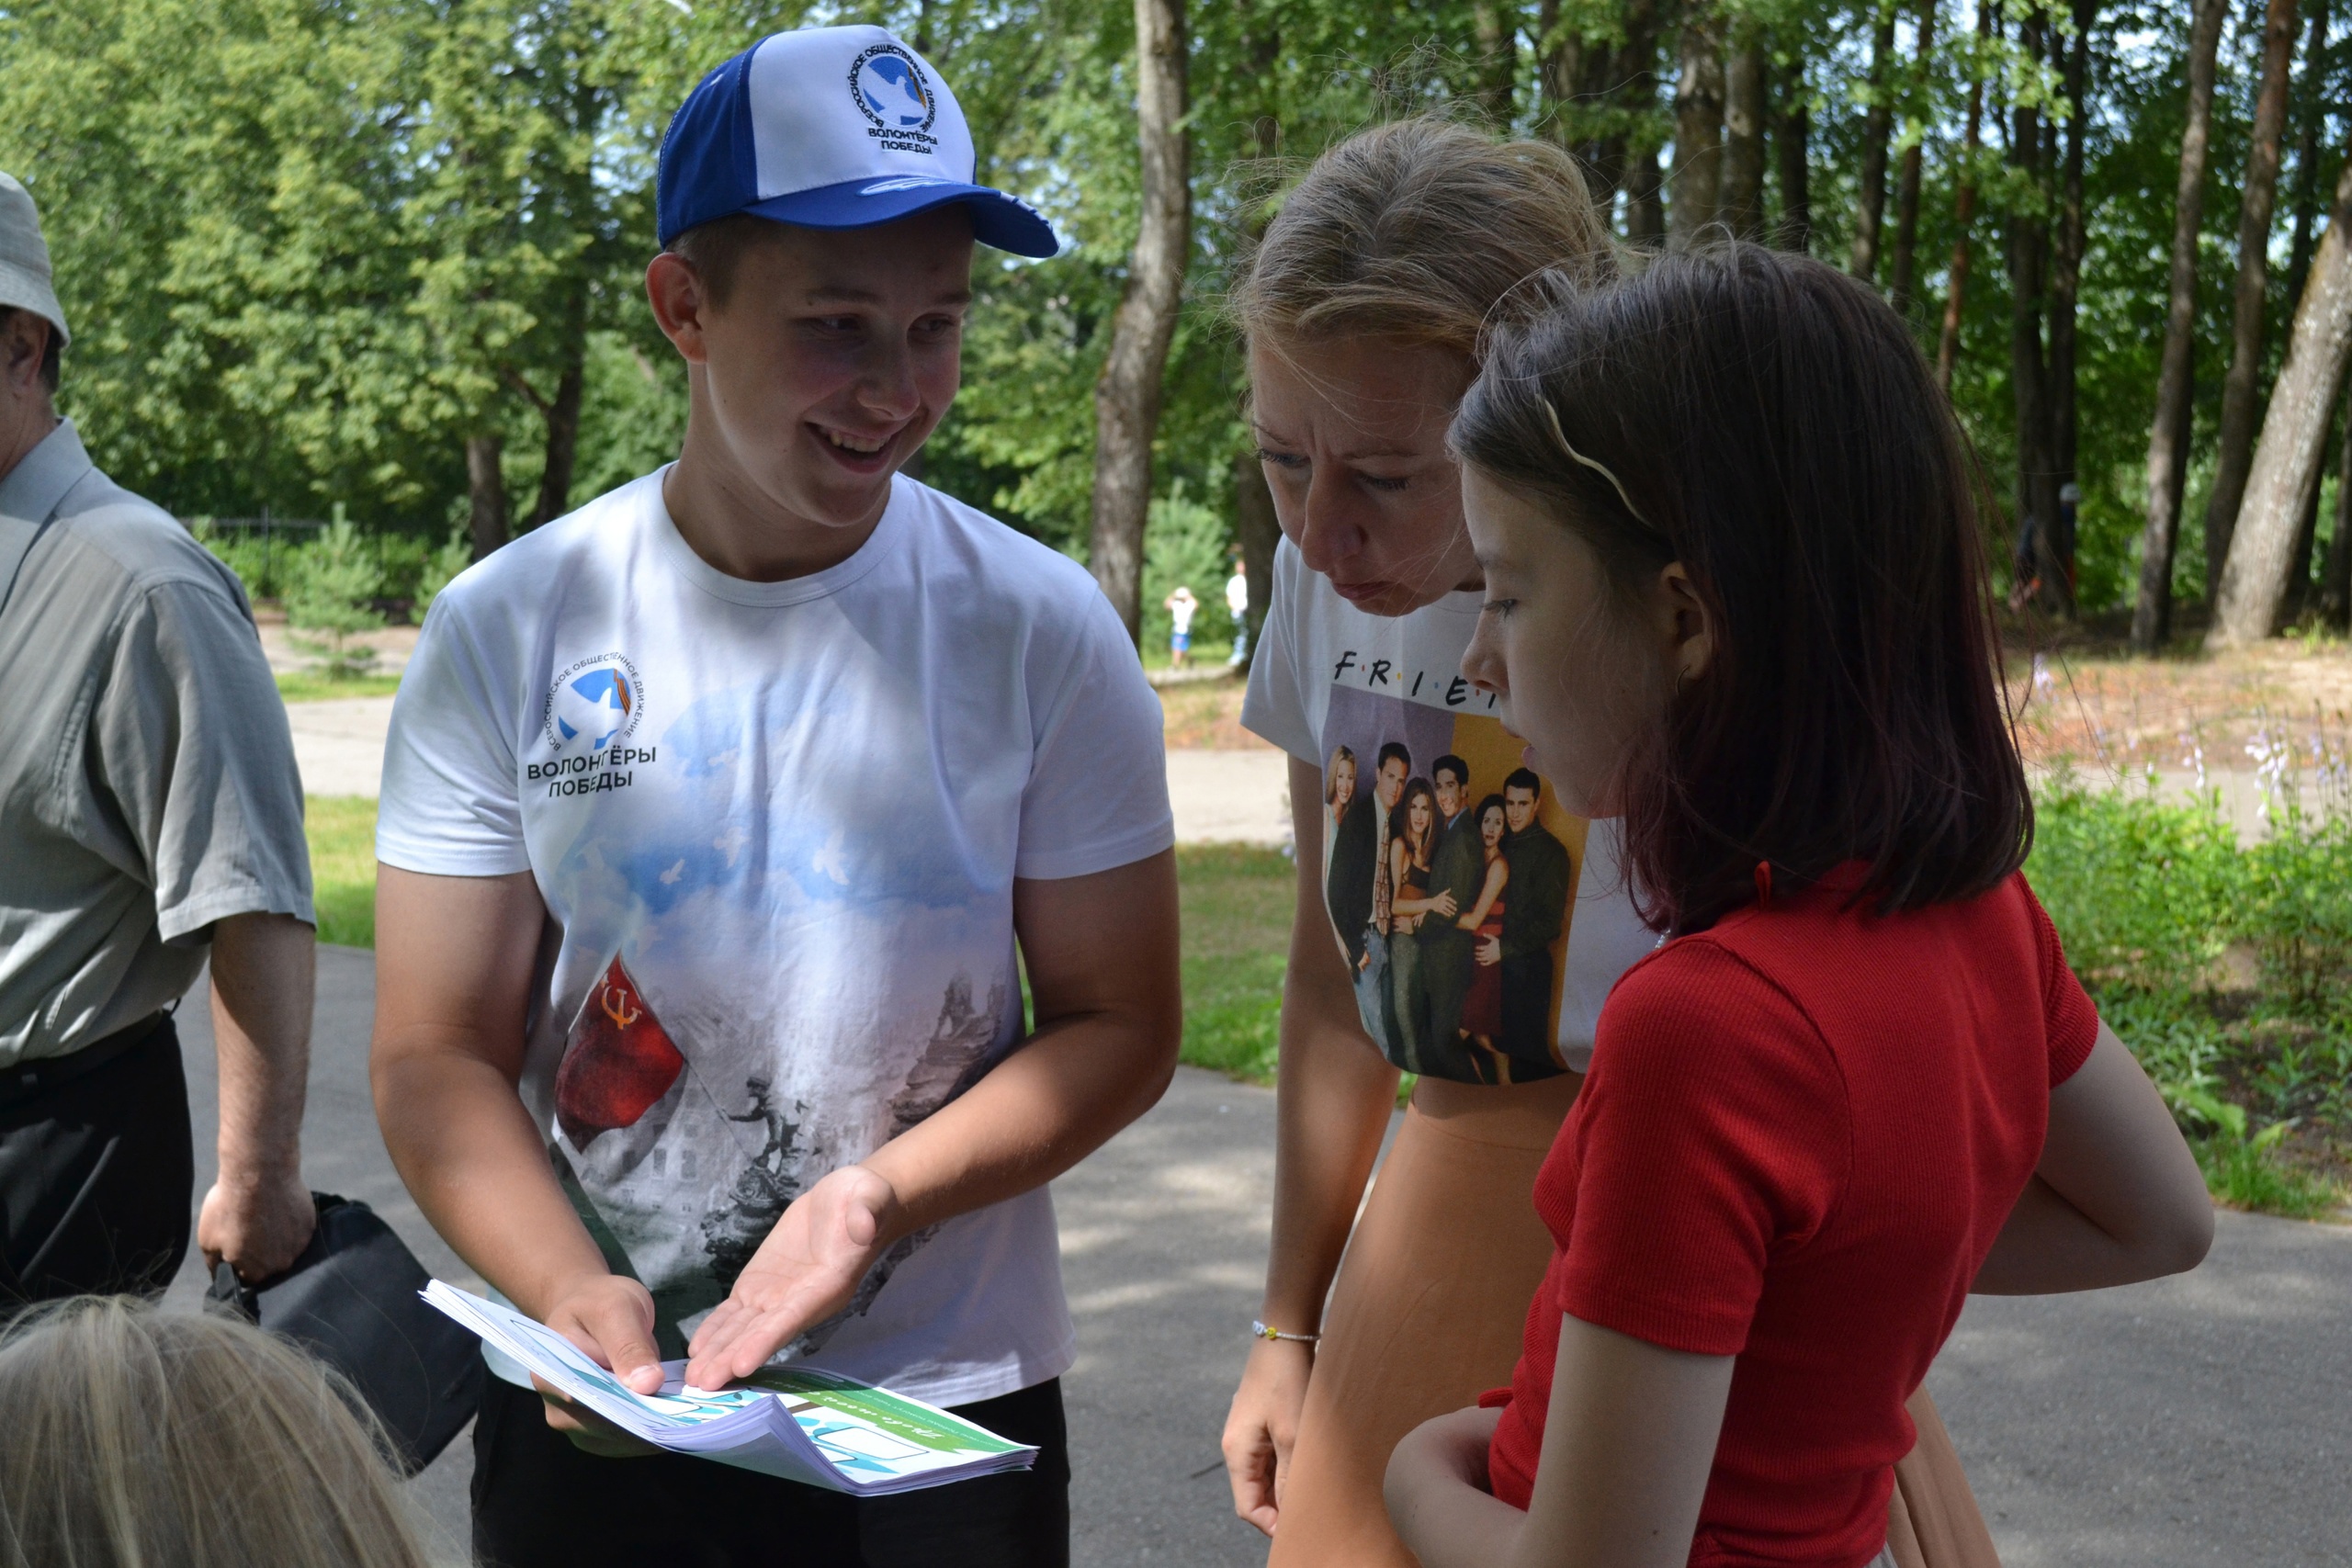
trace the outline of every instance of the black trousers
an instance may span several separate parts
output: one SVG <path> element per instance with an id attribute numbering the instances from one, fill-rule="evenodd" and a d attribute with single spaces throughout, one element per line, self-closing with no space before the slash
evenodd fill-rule
<path id="1" fill-rule="evenodd" d="M 484 1568 L 1065 1568 L 1069 1562 L 1068 1450 L 1058 1380 L 956 1409 L 956 1413 L 1012 1440 L 1040 1448 L 1034 1468 L 887 1497 L 860 1499 L 679 1454 L 614 1460 L 587 1454 L 547 1425 L 539 1395 L 489 1378 L 474 1430 L 473 1551 Z"/>
<path id="2" fill-rule="evenodd" d="M 159 1293 L 168 1285 L 188 1249 L 194 1177 L 189 1105 L 175 1029 L 168 1015 L 135 1043 L 88 1071 L 76 1073 L 71 1057 L 0 1073 L 0 1303 L 17 1304 L 82 1293 Z M 52 1074 L 64 1080 L 52 1085 L 40 1080 Z"/>

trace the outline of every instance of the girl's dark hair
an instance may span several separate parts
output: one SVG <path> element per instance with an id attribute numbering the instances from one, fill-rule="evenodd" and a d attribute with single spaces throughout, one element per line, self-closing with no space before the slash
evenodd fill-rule
<path id="1" fill-rule="evenodd" d="M 2021 864 L 2032 838 L 2032 807 L 1993 665 L 1998 647 L 1977 518 L 1977 474 L 1951 415 L 1901 320 L 1867 287 L 1812 260 L 1743 243 L 1657 260 L 1643 274 L 1590 292 L 1563 281 L 1542 315 L 1497 329 L 1452 432 L 1459 457 L 1547 509 L 1593 547 L 1614 582 L 1629 591 L 1679 560 L 1709 611 L 1716 635 L 1711 667 L 1680 689 L 1621 778 L 1626 864 L 1645 917 L 1657 930 L 1696 931 L 1756 897 L 1767 874 L 1785 893 L 1850 860 L 1868 863 L 1860 897 L 1889 912 L 1973 897 L 1997 885 Z"/>

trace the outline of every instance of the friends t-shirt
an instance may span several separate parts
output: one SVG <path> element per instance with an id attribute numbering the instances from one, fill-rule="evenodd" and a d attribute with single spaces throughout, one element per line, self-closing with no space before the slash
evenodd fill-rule
<path id="1" fill-rule="evenodd" d="M 1159 853 L 1172 843 L 1159 709 L 1120 622 L 1080 566 L 903 476 L 868 542 L 827 571 L 771 584 L 729 578 L 695 556 L 671 522 L 656 473 L 514 541 L 437 596 L 401 687 L 388 745 L 377 845 L 385 864 L 440 875 L 533 874 L 551 919 L 535 981 L 521 1092 L 575 1207 L 612 1264 L 650 1288 L 664 1355 L 677 1356 L 796 1194 L 925 1119 L 1001 1060 L 1025 1033 L 1012 924 L 1014 881 L 1089 875 Z M 997 1396 L 1060 1374 L 1073 1358 L 1049 1194 L 1041 1189 L 910 1235 L 876 1265 L 847 1310 L 799 1337 L 785 1356 L 950 1405 Z"/>
<path id="2" fill-rule="evenodd" d="M 1377 617 L 1351 606 L 1283 540 L 1274 555 L 1272 596 L 1243 711 L 1243 726 L 1321 771 L 1326 904 L 1367 1032 L 1395 1065 L 1412 1072 L 1471 1082 L 1522 1082 L 1588 1067 L 1599 1010 L 1619 976 L 1658 942 L 1635 914 L 1620 864 L 1618 823 L 1570 817 L 1501 725 L 1495 699 L 1473 687 L 1460 671 L 1483 601 L 1478 592 L 1456 592 L 1402 617 Z"/>

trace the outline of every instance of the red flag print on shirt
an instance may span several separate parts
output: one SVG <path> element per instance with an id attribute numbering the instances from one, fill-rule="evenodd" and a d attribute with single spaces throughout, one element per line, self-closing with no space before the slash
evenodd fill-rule
<path id="1" fill-rule="evenodd" d="M 685 1061 L 616 953 L 599 983 L 591 991 L 572 1026 L 555 1081 L 558 1124 L 575 1147 L 583 1148 L 604 1132 L 631 1126 L 668 1092 L 684 1068 Z"/>

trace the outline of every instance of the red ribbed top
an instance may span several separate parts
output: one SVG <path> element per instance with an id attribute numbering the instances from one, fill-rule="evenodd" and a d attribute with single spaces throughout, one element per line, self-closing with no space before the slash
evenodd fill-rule
<path id="1" fill-rule="evenodd" d="M 1904 1408 L 1955 1322 L 1973 1278 L 2040 1158 L 2052 1089 L 2077 1070 L 2096 1042 L 2097 1013 L 2065 963 L 2056 932 L 2020 874 L 1978 898 L 1882 919 L 1841 908 L 1861 873 L 1850 867 L 1818 886 L 1729 916 L 1708 931 L 1673 941 L 1627 972 L 1600 1015 L 1592 1070 L 1537 1179 L 1533 1201 L 1557 1247 L 1530 1316 L 1513 1385 L 1485 1401 L 1507 1404 L 1489 1454 L 1495 1495 L 1523 1509 L 1531 1497 L 1563 1313 L 1672 1349 L 1739 1358 L 1690 1562 L 1859 1568 L 1883 1547 L 1893 1466 L 1916 1438 Z"/>

